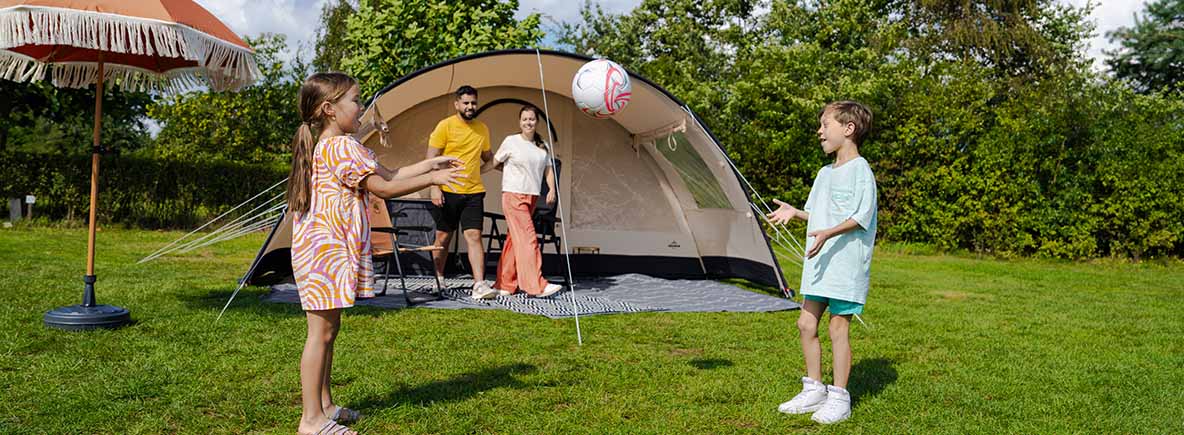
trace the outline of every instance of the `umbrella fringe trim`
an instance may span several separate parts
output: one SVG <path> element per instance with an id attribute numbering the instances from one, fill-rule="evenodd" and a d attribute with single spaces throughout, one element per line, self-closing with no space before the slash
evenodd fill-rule
<path id="1" fill-rule="evenodd" d="M 107 88 L 119 87 L 128 91 L 178 94 L 204 86 L 209 86 L 212 81 L 206 70 L 196 67 L 175 69 L 162 74 L 134 67 L 117 64 L 104 64 L 104 83 Z M 17 82 L 27 82 L 43 80 L 47 75 L 51 75 L 55 86 L 66 88 L 85 88 L 94 84 L 98 74 L 98 65 L 94 63 L 72 63 L 46 64 L 23 55 L 5 50 L 0 50 L 0 78 Z"/>
<path id="2" fill-rule="evenodd" d="M 141 90 L 176 91 L 195 87 L 204 84 L 215 90 L 237 89 L 250 84 L 261 75 L 250 50 L 221 40 L 185 25 L 118 15 L 58 8 L 22 6 L 0 10 L 0 48 L 11 48 L 26 45 L 61 45 L 126 54 L 178 58 L 196 62 L 200 67 L 162 73 L 110 63 L 111 72 L 104 75 Z M 7 58 L 0 61 L 0 77 L 21 81 L 44 78 L 46 73 L 45 62 L 12 52 L 5 52 Z M 53 72 L 55 84 L 66 87 L 84 87 L 93 83 L 98 70 L 95 63 L 57 63 L 50 60 L 54 65 Z M 42 66 L 29 66 L 30 60 Z"/>

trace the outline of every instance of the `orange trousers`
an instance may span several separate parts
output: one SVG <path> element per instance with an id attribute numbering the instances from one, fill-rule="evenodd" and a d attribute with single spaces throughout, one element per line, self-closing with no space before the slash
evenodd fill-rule
<path id="1" fill-rule="evenodd" d="M 531 295 L 541 294 L 548 283 L 541 275 L 541 254 L 532 220 L 532 216 L 538 196 L 508 192 L 502 192 L 502 206 L 508 228 L 506 240 L 503 246 L 497 270 L 497 276 L 494 287 L 498 289 L 514 292 L 519 288 Z"/>

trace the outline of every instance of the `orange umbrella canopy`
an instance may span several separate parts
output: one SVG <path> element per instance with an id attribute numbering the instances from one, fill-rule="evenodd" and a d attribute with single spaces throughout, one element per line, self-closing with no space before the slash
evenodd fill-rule
<path id="1" fill-rule="evenodd" d="M 0 0 L 0 78 L 20 82 L 43 80 L 49 74 L 57 87 L 82 88 L 96 84 L 95 122 L 93 138 L 87 262 L 82 305 L 54 308 L 43 319 L 47 326 L 65 329 L 85 329 L 120 326 L 131 321 L 128 309 L 96 304 L 94 286 L 97 278 L 94 272 L 95 243 L 103 85 L 118 86 L 126 90 L 175 93 L 203 85 L 215 90 L 234 90 L 250 84 L 260 75 L 249 46 L 214 16 L 191 0 Z"/>
<path id="2" fill-rule="evenodd" d="M 176 92 L 203 85 L 215 90 L 238 89 L 253 82 L 260 75 L 249 46 L 216 17 L 191 0 L 0 0 L 0 78 L 23 82 L 43 79 L 50 73 L 56 86 L 79 88 L 95 83 L 100 59 L 104 65 L 104 82 L 130 90 Z"/>

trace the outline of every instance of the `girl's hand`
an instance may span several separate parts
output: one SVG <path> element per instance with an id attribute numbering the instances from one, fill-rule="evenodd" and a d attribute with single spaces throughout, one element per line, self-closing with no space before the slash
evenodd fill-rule
<path id="1" fill-rule="evenodd" d="M 779 205 L 779 208 L 773 212 L 768 214 L 767 216 L 773 224 L 784 224 L 788 222 L 799 215 L 800 210 L 799 210 L 793 206 L 783 202 L 777 199 L 773 199 L 773 202 Z"/>
<path id="2" fill-rule="evenodd" d="M 546 196 L 545 201 L 548 206 L 554 206 L 554 205 L 556 201 L 556 195 L 554 191 L 553 190 L 549 190 Z"/>
<path id="3" fill-rule="evenodd" d="M 453 166 L 449 168 L 436 170 L 430 173 L 432 184 L 436 186 L 450 185 L 454 187 L 458 187 L 458 185 L 464 175 L 462 172 L 464 168 L 463 166 Z M 436 198 L 433 195 L 433 201 L 434 203 Z"/>
<path id="4" fill-rule="evenodd" d="M 461 161 L 455 157 L 449 156 L 438 156 L 427 160 L 432 169 L 445 169 L 462 165 Z"/>

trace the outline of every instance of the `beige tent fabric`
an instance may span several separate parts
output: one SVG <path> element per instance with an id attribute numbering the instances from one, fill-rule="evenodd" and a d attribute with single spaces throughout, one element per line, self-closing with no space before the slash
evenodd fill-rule
<path id="1" fill-rule="evenodd" d="M 633 80 L 633 99 L 625 110 L 609 120 L 597 120 L 580 113 L 570 97 L 570 78 L 587 59 L 555 52 L 542 54 L 547 92 L 546 108 L 557 135 L 553 146 L 563 165 L 559 182 L 569 247 L 596 247 L 601 254 L 692 258 L 721 257 L 748 260 L 777 269 L 767 240 L 749 206 L 747 195 L 719 146 L 680 103 L 644 80 Z M 426 152 L 428 136 L 438 121 L 454 114 L 452 91 L 463 84 L 479 89 L 480 119 L 489 126 L 494 152 L 505 136 L 518 132 L 517 116 L 522 102 L 493 104 L 500 100 L 519 100 L 545 108 L 539 80 L 539 64 L 534 52 L 515 51 L 474 56 L 413 74 L 379 94 L 363 116 L 364 127 L 356 136 L 378 154 L 381 164 L 397 168 L 423 159 Z M 485 173 L 486 211 L 500 212 L 500 172 Z M 290 236 L 277 235 L 268 250 L 286 245 Z M 387 123 L 386 146 L 381 143 L 378 117 Z M 658 146 L 676 146 L 674 153 L 661 150 Z M 426 190 L 408 196 L 427 197 Z"/>

